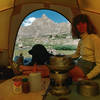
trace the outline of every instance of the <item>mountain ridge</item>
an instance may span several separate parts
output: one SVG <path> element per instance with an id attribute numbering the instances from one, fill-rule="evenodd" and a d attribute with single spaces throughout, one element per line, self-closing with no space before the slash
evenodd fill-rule
<path id="1" fill-rule="evenodd" d="M 69 34 L 71 29 L 71 24 L 69 22 L 65 23 L 66 22 L 60 23 L 56 23 L 52 20 L 48 18 L 44 13 L 41 18 L 36 18 L 34 22 L 32 24 L 28 26 L 20 26 L 18 33 L 19 36 L 22 37 L 23 37 L 23 36 L 27 38 L 28 36 L 28 38 L 31 37 L 36 37 L 45 35 L 49 35 L 62 34 Z"/>

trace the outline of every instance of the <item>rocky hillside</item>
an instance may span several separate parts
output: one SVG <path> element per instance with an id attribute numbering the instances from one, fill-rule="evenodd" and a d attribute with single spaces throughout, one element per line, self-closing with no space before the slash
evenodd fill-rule
<path id="1" fill-rule="evenodd" d="M 27 38 L 32 37 L 37 37 L 47 35 L 63 34 L 69 34 L 70 32 L 71 26 L 69 22 L 67 23 L 56 23 L 50 19 L 45 15 L 44 14 L 41 18 L 37 18 L 30 26 L 21 26 L 19 30 L 18 35 L 20 35 L 21 38 L 23 36 Z"/>

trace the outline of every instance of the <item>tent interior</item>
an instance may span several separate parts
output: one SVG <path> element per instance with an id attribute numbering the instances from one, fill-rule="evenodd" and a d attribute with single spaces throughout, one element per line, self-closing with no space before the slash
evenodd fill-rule
<path id="1" fill-rule="evenodd" d="M 99 36 L 100 36 L 100 4 L 100 0 L 66 0 L 0 0 L 0 59 L 0 66 L 8 66 L 12 62 L 14 50 L 16 39 L 16 38 L 20 25 L 26 16 L 30 13 L 39 9 L 50 9 L 58 12 L 63 15 L 71 22 L 72 22 L 72 18 L 78 14 L 83 13 L 89 15 L 91 19 L 93 24 L 95 25 Z"/>

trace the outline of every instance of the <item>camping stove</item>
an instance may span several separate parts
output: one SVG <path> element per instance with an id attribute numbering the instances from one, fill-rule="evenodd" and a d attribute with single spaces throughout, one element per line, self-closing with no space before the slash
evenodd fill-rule
<path id="1" fill-rule="evenodd" d="M 50 83 L 50 87 L 51 87 L 49 92 L 54 95 L 65 95 L 70 93 L 70 91 L 67 85 L 69 84 L 67 83 L 68 77 L 68 72 L 55 71 L 50 73 L 50 78 L 51 82 Z"/>
<path id="2" fill-rule="evenodd" d="M 72 59 L 66 56 L 54 56 L 50 58 L 50 64 L 48 66 L 50 70 L 50 84 L 48 88 L 49 88 L 49 92 L 54 95 L 65 95 L 70 93 L 70 91 L 68 87 L 69 83 L 71 83 L 71 80 L 69 80 L 68 73 L 69 70 L 73 67 L 73 63 Z"/>

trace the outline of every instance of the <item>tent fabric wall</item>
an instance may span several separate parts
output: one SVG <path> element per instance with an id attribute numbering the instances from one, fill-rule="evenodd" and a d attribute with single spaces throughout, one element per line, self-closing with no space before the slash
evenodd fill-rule
<path id="1" fill-rule="evenodd" d="M 12 8 L 14 5 L 14 0 L 0 0 L 0 11 L 1 11 Z"/>
<path id="2" fill-rule="evenodd" d="M 98 0 L 65 0 L 0 0 L 0 56 L 1 58 L 0 65 L 8 65 L 10 60 L 12 60 L 14 48 L 16 40 L 16 38 L 20 25 L 26 16 L 33 11 L 35 11 L 39 9 L 50 9 L 58 12 L 65 16 L 71 23 L 73 17 L 78 14 L 80 13 L 84 13 L 89 15 L 92 20 L 94 25 L 96 26 L 98 33 L 99 37 L 100 35 L 100 27 L 99 29 L 100 23 L 99 24 L 100 20 L 100 1 Z"/>
<path id="3" fill-rule="evenodd" d="M 100 14 L 100 0 L 93 0 L 95 1 L 91 0 L 78 0 L 79 7 L 81 10 L 85 10 L 91 12 Z"/>
<path id="4" fill-rule="evenodd" d="M 0 39 L 0 48 L 4 49 L 8 49 L 8 36 L 9 32 L 10 20 L 12 12 L 12 9 L 8 9 L 10 10 L 7 10 L 0 12 L 0 36 L 1 34 Z"/>

